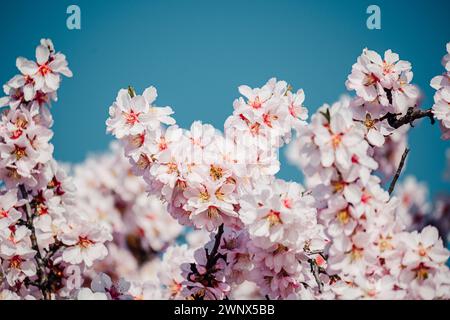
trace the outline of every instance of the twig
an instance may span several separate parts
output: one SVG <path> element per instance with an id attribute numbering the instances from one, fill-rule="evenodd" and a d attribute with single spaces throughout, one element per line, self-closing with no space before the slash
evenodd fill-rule
<path id="1" fill-rule="evenodd" d="M 215 236 L 215 242 L 213 248 L 209 254 L 208 255 L 208 251 L 207 254 L 208 261 L 207 259 L 206 269 L 209 269 L 216 264 L 217 260 L 219 256 L 217 254 L 221 240 L 221 238 L 224 232 L 224 226 L 225 225 L 221 224 L 218 229 L 217 233 Z"/>
<path id="2" fill-rule="evenodd" d="M 188 279 L 191 279 L 191 275 L 194 275 L 197 279 L 193 281 L 203 282 L 201 283 L 207 282 L 212 287 L 212 280 L 214 280 L 213 276 L 216 271 L 215 266 L 219 258 L 226 259 L 226 255 L 220 254 L 218 251 L 224 231 L 224 226 L 222 223 L 219 227 L 217 232 L 215 236 L 215 241 L 211 252 L 208 252 L 208 249 L 205 248 L 206 256 L 207 259 L 205 267 L 206 271 L 205 273 L 200 274 L 195 263 L 191 263 L 190 267 L 192 272 L 188 275 Z M 191 298 L 195 300 L 203 300 L 204 295 L 192 295 Z"/>
<path id="3" fill-rule="evenodd" d="M 394 190 L 396 183 L 400 175 L 402 170 L 405 163 L 405 161 L 410 150 L 411 149 L 406 148 L 401 158 L 398 168 L 388 189 L 389 195 L 391 195 Z"/>
<path id="4" fill-rule="evenodd" d="M 30 284 L 36 285 L 41 291 L 43 295 L 44 300 L 51 300 L 51 294 L 48 288 L 48 278 L 44 268 L 46 268 L 44 259 L 43 259 L 38 245 L 37 240 L 35 229 L 33 223 L 33 216 L 31 207 L 28 201 L 27 201 L 25 205 L 27 220 L 27 228 L 31 231 L 30 238 L 32 246 L 32 249 L 36 251 L 36 255 L 34 256 L 37 266 L 37 274 L 38 280 Z M 19 185 L 19 188 L 22 198 L 28 200 L 28 192 L 26 190 L 24 185 Z"/>
<path id="5" fill-rule="evenodd" d="M 316 262 L 312 259 L 309 260 L 309 261 L 311 269 L 311 273 L 312 273 L 316 282 L 318 286 L 319 293 L 322 293 L 323 288 L 323 284 L 319 277 L 320 269 Z"/>
<path id="6" fill-rule="evenodd" d="M 410 124 L 412 127 L 414 121 L 422 118 L 429 117 L 431 124 L 435 124 L 435 120 L 431 108 L 426 110 L 410 107 L 405 115 L 399 118 L 396 117 L 400 114 L 388 113 L 379 119 L 377 120 L 380 121 L 387 120 L 391 127 L 396 129 L 406 124 Z"/>

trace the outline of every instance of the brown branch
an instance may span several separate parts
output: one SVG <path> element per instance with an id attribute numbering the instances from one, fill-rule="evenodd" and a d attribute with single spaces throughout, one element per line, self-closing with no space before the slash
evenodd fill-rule
<path id="1" fill-rule="evenodd" d="M 215 265 L 220 258 L 226 260 L 226 255 L 221 254 L 218 252 L 224 230 L 224 225 L 221 223 L 215 236 L 215 241 L 211 252 L 208 252 L 208 249 L 205 248 L 206 256 L 207 260 L 205 266 L 206 272 L 201 274 L 199 273 L 195 262 L 190 264 L 191 272 L 187 278 L 191 280 L 191 281 L 200 282 L 204 285 L 206 282 L 210 286 L 212 286 L 212 283 L 217 282 L 214 278 L 214 274 L 216 271 Z M 190 296 L 194 300 L 204 300 L 204 295 L 196 294 Z M 190 279 L 192 274 L 197 278 L 194 280 Z M 227 299 L 227 297 L 224 298 Z"/>
<path id="2" fill-rule="evenodd" d="M 401 158 L 401 160 L 398 167 L 396 172 L 390 185 L 388 190 L 389 194 L 390 196 L 394 190 L 396 183 L 400 175 L 405 163 L 405 161 L 410 150 L 411 149 L 406 148 Z"/>
<path id="3" fill-rule="evenodd" d="M 431 124 L 435 124 L 435 120 L 431 109 L 424 110 L 416 108 L 410 107 L 405 115 L 398 118 L 399 114 L 389 113 L 377 120 L 380 121 L 387 120 L 388 124 L 392 127 L 396 129 L 406 124 L 410 124 L 412 127 L 414 121 L 422 118 L 429 117 Z"/>
<path id="4" fill-rule="evenodd" d="M 215 242 L 213 248 L 209 254 L 207 251 L 207 260 L 206 269 L 210 269 L 211 267 L 215 265 L 220 255 L 217 254 L 220 245 L 222 234 L 223 236 L 224 230 L 224 226 L 225 225 L 221 224 L 218 229 L 217 233 L 215 236 Z"/>
<path id="5" fill-rule="evenodd" d="M 319 293 L 322 293 L 323 288 L 323 284 L 319 276 L 320 272 L 320 268 L 317 264 L 313 259 L 310 259 L 309 264 L 310 262 L 310 270 L 313 275 L 316 282 L 318 286 L 318 289 Z"/>
<path id="6" fill-rule="evenodd" d="M 47 275 L 45 271 L 46 267 L 46 264 L 41 254 L 38 244 L 35 229 L 33 223 L 33 215 L 31 207 L 28 201 L 28 193 L 26 190 L 24 185 L 19 185 L 20 192 L 23 199 L 27 200 L 25 205 L 27 220 L 26 225 L 31 232 L 30 237 L 32 249 L 36 251 L 36 255 L 34 256 L 37 266 L 37 273 L 38 281 L 29 283 L 38 287 L 42 293 L 44 300 L 51 300 L 51 293 L 48 287 L 48 279 Z"/>

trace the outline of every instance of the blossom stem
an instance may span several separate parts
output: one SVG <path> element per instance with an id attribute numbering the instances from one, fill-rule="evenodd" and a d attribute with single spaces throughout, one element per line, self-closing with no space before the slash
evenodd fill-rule
<path id="1" fill-rule="evenodd" d="M 208 260 L 206 265 L 206 269 L 210 269 L 211 267 L 215 265 L 219 256 L 217 254 L 221 240 L 221 238 L 224 232 L 224 226 L 222 223 L 218 228 L 217 234 L 215 236 L 215 242 L 213 248 L 209 254 L 208 255 Z"/>
<path id="2" fill-rule="evenodd" d="M 405 163 L 405 161 L 410 150 L 411 149 L 406 148 L 401 158 L 398 168 L 388 189 L 389 195 L 391 195 L 394 190 L 396 183 L 400 175 Z"/>
<path id="3" fill-rule="evenodd" d="M 435 120 L 431 109 L 422 110 L 417 108 L 410 107 L 405 115 L 399 118 L 396 117 L 399 115 L 390 112 L 385 115 L 378 120 L 380 121 L 387 120 L 391 127 L 396 129 L 406 124 L 410 124 L 412 127 L 414 121 L 422 118 L 427 117 L 430 119 L 431 124 L 435 124 Z"/>
<path id="4" fill-rule="evenodd" d="M 26 225 L 31 232 L 30 237 L 32 249 L 36 251 L 36 255 L 34 256 L 37 266 L 37 275 L 38 279 L 35 283 L 29 283 L 35 285 L 41 290 L 44 300 L 51 300 L 51 294 L 48 288 L 48 279 L 47 275 L 45 271 L 45 262 L 41 255 L 37 240 L 35 229 L 33 223 L 33 216 L 31 207 L 28 201 L 28 193 L 24 185 L 19 185 L 19 188 L 22 198 L 26 200 L 25 206 L 27 219 L 27 223 Z"/>
<path id="5" fill-rule="evenodd" d="M 319 276 L 320 271 L 319 267 L 315 261 L 311 259 L 310 258 L 310 263 L 311 271 L 318 286 L 318 289 L 319 293 L 322 293 L 323 288 L 323 284 Z"/>

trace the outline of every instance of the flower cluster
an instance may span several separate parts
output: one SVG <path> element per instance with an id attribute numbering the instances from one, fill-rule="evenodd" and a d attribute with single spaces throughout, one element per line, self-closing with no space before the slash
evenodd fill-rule
<path id="1" fill-rule="evenodd" d="M 389 50 L 385 51 L 383 59 L 377 52 L 365 48 L 353 67 L 346 83 L 347 89 L 351 90 L 355 90 L 362 103 L 372 104 L 373 103 L 378 104 L 380 109 L 382 109 L 386 112 L 405 114 L 409 107 L 414 107 L 419 97 L 418 89 L 410 83 L 413 77 L 410 63 L 399 59 L 399 55 Z"/>
<path id="2" fill-rule="evenodd" d="M 284 140 L 289 139 L 292 129 L 301 126 L 306 116 L 306 109 L 302 107 L 304 96 L 301 90 L 293 95 L 285 82 L 272 79 L 262 88 L 252 89 L 241 85 L 240 90 L 245 97 L 234 101 L 235 112 L 225 122 L 225 136 L 210 125 L 195 121 L 189 130 L 184 130 L 173 124 L 174 120 L 169 116 L 173 113 L 170 107 L 159 108 L 152 104 L 156 97 L 156 90 L 152 87 L 146 89 L 142 96 L 136 96 L 133 89 L 119 91 L 116 101 L 110 108 L 110 117 L 107 122 L 108 130 L 124 142 L 126 155 L 130 158 L 135 173 L 143 176 L 150 192 L 161 194 L 168 203 L 168 210 L 181 224 L 211 231 L 223 223 L 228 226 L 238 226 L 240 222 L 238 214 L 238 201 L 241 195 L 253 187 L 256 180 L 260 181 L 272 176 L 280 169 L 277 157 L 277 148 L 281 146 Z"/>
<path id="3" fill-rule="evenodd" d="M 64 54 L 55 52 L 52 41 L 43 39 L 36 49 L 36 62 L 19 57 L 16 64 L 21 73 L 13 78 L 3 87 L 7 96 L 1 99 L 1 105 L 6 107 L 2 113 L 0 121 L 0 179 L 4 186 L 0 191 L 0 251 L 1 271 L 5 280 L 0 283 L 0 289 L 6 297 L 11 295 L 29 299 L 38 298 L 50 299 L 70 296 L 76 287 L 73 283 L 82 280 L 73 278 L 74 274 L 92 266 L 95 261 L 102 259 L 108 254 L 104 242 L 111 240 L 110 230 L 99 225 L 87 215 L 77 210 L 75 204 L 75 189 L 71 180 L 53 158 L 53 146 L 49 143 L 53 134 L 50 128 L 53 122 L 48 106 L 51 100 L 56 100 L 56 92 L 59 87 L 62 75 L 71 76 Z"/>
<path id="4" fill-rule="evenodd" d="M 166 207 L 162 201 L 155 196 L 148 196 L 145 190 L 145 184 L 143 179 L 132 174 L 130 164 L 123 154 L 125 150 L 117 143 L 113 143 L 109 153 L 90 156 L 85 162 L 74 167 L 74 182 L 77 188 L 77 194 L 76 205 L 79 210 L 89 215 L 112 230 L 114 240 L 107 245 L 109 253 L 108 257 L 94 266 L 95 272 L 103 272 L 111 276 L 115 279 L 123 277 L 129 280 L 138 278 L 141 271 L 145 271 L 146 265 L 162 252 L 180 236 L 183 229 L 167 212 Z M 148 278 L 144 274 L 142 278 Z"/>
<path id="5" fill-rule="evenodd" d="M 175 281 L 175 288 L 182 288 L 181 296 L 199 299 L 221 299 L 229 296 L 231 288 L 242 284 L 250 273 L 254 275 L 253 281 L 263 287 L 264 294 L 274 298 L 286 298 L 318 285 L 310 268 L 316 257 L 321 263 L 325 260 L 307 249 L 311 243 L 321 242 L 324 248 L 324 239 L 320 234 L 320 228 L 316 223 L 313 201 L 299 185 L 274 179 L 274 174 L 280 169 L 276 150 L 291 138 L 292 129 L 299 130 L 306 125 L 307 111 L 302 105 L 304 98 L 303 90 L 293 94 L 285 82 L 272 79 L 261 88 L 252 89 L 243 85 L 238 90 L 245 96 L 234 101 L 234 112 L 225 122 L 224 136 L 210 125 L 194 122 L 189 131 L 178 128 L 168 116 L 173 112 L 169 107 L 159 108 L 151 104 L 157 95 L 153 88 L 146 89 L 141 97 L 136 95 L 133 89 L 119 91 L 118 97 L 110 109 L 110 117 L 107 122 L 108 129 L 125 144 L 125 153 L 130 159 L 135 173 L 143 175 L 150 192 L 161 194 L 168 203 L 168 211 L 182 224 L 212 231 L 219 228 L 217 233 L 206 246 L 195 250 L 195 262 L 185 263 L 182 268 L 186 282 Z M 164 118 L 159 118 L 158 114 L 164 114 Z M 277 287 L 284 282 L 284 288 Z"/>
<path id="6" fill-rule="evenodd" d="M 253 192 L 242 198 L 241 203 L 241 218 L 248 230 L 250 241 L 249 249 L 252 265 L 250 279 L 256 283 L 260 289 L 262 295 L 274 299 L 299 298 L 308 298 L 321 294 L 323 278 L 327 276 L 323 269 L 326 264 L 322 254 L 327 240 L 324 236 L 321 226 L 317 224 L 316 211 L 314 207 L 314 198 L 299 184 L 292 182 L 288 183 L 282 180 L 274 180 L 271 185 L 256 187 Z"/>
<path id="7" fill-rule="evenodd" d="M 109 153 L 91 156 L 83 163 L 70 167 L 73 181 L 53 158 L 50 101 L 56 101 L 61 75 L 72 76 L 64 55 L 56 52 L 50 40 L 42 40 L 36 51 L 36 62 L 19 57 L 16 64 L 20 72 L 3 87 L 7 97 L 1 98 L 0 141 L 0 299 L 97 299 L 101 300 L 170 299 L 450 299 L 450 270 L 446 264 L 450 254 L 440 237 L 448 238 L 450 206 L 446 195 L 430 206 L 426 186 L 409 176 L 395 187 L 407 155 L 407 124 L 424 117 L 439 120 L 448 139 L 449 54 L 442 61 L 448 72 L 431 80 L 436 91 L 434 108 L 425 111 L 418 108 L 419 92 L 412 82 L 411 65 L 389 49 L 383 56 L 366 48 L 354 65 L 346 83 L 348 90 L 356 90 L 356 97 L 343 96 L 337 103 L 320 107 L 307 124 L 308 112 L 303 105 L 305 98 L 303 90 L 295 91 L 284 81 L 270 80 L 260 88 L 239 87 L 240 97 L 233 102 L 233 112 L 226 120 L 222 131 L 196 120 L 187 130 L 176 126 L 171 107 L 156 107 L 157 90 L 151 86 L 138 96 L 133 88 L 121 89 L 109 110 L 106 129 L 120 141 L 112 144 Z M 288 150 L 288 157 L 305 175 L 304 185 L 277 179 L 279 149 L 296 135 Z M 389 191 L 383 188 L 390 180 Z"/>
<path id="8" fill-rule="evenodd" d="M 434 104 L 432 108 L 434 116 L 440 121 L 442 132 L 442 137 L 445 141 L 450 139 L 450 41 L 447 45 L 447 53 L 442 60 L 442 63 L 446 70 L 444 74 L 434 77 L 431 81 L 431 86 L 436 90 L 437 90 L 434 96 Z"/>
<path id="9" fill-rule="evenodd" d="M 390 156 L 389 152 L 378 152 L 378 157 L 374 158 L 379 148 L 383 148 L 387 142 L 369 132 L 376 129 L 384 136 L 396 134 L 398 129 L 390 128 L 389 123 L 384 126 L 380 116 L 385 112 L 404 112 L 394 103 L 388 102 L 394 109 L 381 111 L 373 106 L 384 104 L 383 95 L 389 89 L 395 88 L 394 82 L 388 82 L 398 69 L 394 64 L 391 70 L 384 65 L 398 60 L 390 51 L 386 52 L 385 61 L 381 62 L 378 55 L 366 50 L 354 67 L 347 83 L 349 89 L 357 89 L 358 97 L 351 101 L 346 97 L 331 106 L 325 104 L 312 117 L 311 123 L 299 133 L 298 139 L 289 150 L 289 158 L 301 168 L 306 176 L 307 186 L 311 188 L 316 201 L 319 222 L 325 226 L 325 233 L 330 239 L 330 244 L 326 251 L 328 256 L 326 272 L 339 280 L 335 282 L 330 281 L 328 289 L 338 298 L 351 299 L 361 298 L 376 299 L 434 299 L 448 299 L 450 295 L 450 272 L 446 264 L 449 254 L 438 235 L 437 228 L 428 226 L 421 232 L 406 230 L 416 223 L 411 218 L 422 218 L 429 209 L 426 200 L 426 189 L 410 178 L 398 190 L 399 199 L 390 196 L 382 187 L 380 179 L 372 174 L 380 165 L 384 165 Z M 355 80 L 376 75 L 376 81 L 369 86 L 358 87 Z M 381 65 L 384 72 L 383 78 L 377 70 Z M 378 101 L 369 103 L 376 92 Z M 361 104 L 361 98 L 367 100 Z M 407 65 L 402 61 L 401 66 Z"/>

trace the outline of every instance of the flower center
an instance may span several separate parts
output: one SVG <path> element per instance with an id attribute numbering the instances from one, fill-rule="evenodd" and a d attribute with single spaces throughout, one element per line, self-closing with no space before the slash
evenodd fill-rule
<path id="1" fill-rule="evenodd" d="M 26 149 L 26 147 L 21 147 L 17 145 L 15 145 L 15 150 L 14 148 L 13 154 L 15 154 L 16 158 L 16 160 L 19 160 L 24 157 L 27 156 Z"/>
<path id="2" fill-rule="evenodd" d="M 334 190 L 335 193 L 340 192 L 342 192 L 344 189 L 346 185 L 347 184 L 343 181 L 332 181 L 331 184 L 333 186 Z"/>
<path id="3" fill-rule="evenodd" d="M 201 191 L 199 194 L 199 198 L 203 201 L 205 202 L 209 200 L 210 198 L 210 197 L 209 193 L 205 190 L 206 191 Z"/>
<path id="4" fill-rule="evenodd" d="M 126 124 L 131 125 L 133 125 L 140 120 L 138 118 L 140 114 L 141 113 L 136 113 L 132 110 L 129 111 L 131 112 L 124 112 L 124 116 L 125 118 Z"/>
<path id="5" fill-rule="evenodd" d="M 142 146 L 145 140 L 145 134 L 140 134 L 130 137 L 130 142 L 134 147 L 138 148 Z"/>
<path id="6" fill-rule="evenodd" d="M 392 250 L 393 248 L 393 247 L 390 241 L 389 242 L 390 238 L 381 238 L 379 244 L 380 251 L 383 252 L 387 250 Z"/>
<path id="7" fill-rule="evenodd" d="M 346 224 L 349 222 L 350 217 L 347 209 L 345 209 L 338 212 L 337 217 L 337 218 L 340 223 L 345 225 Z"/>
<path id="8" fill-rule="evenodd" d="M 420 245 L 418 253 L 421 257 L 425 257 L 427 254 L 426 250 L 425 249 L 422 245 Z"/>
<path id="9" fill-rule="evenodd" d="M 39 68 L 38 72 L 41 73 L 42 76 L 44 76 L 48 73 L 52 71 L 51 70 L 45 63 L 43 66 L 42 64 Z"/>
<path id="10" fill-rule="evenodd" d="M 216 190 L 215 195 L 217 199 L 223 201 L 224 199 L 224 194 L 221 190 L 221 188 L 220 188 Z"/>
<path id="11" fill-rule="evenodd" d="M 261 108 L 262 104 L 262 101 L 261 103 L 260 99 L 258 95 L 254 100 L 250 102 L 250 106 L 254 108 L 255 109 L 257 109 Z"/>
<path id="12" fill-rule="evenodd" d="M 210 165 L 210 174 L 211 178 L 215 181 L 221 179 L 223 175 L 223 169 L 220 167 L 212 165 Z"/>
<path id="13" fill-rule="evenodd" d="M 275 255 L 289 251 L 287 250 L 289 249 L 285 246 L 281 244 L 278 244 L 278 245 L 275 251 L 274 252 Z"/>
<path id="14" fill-rule="evenodd" d="M 207 215 L 209 219 L 211 219 L 215 218 L 219 216 L 219 211 L 217 207 L 215 206 L 209 206 L 207 211 Z"/>
<path id="15" fill-rule="evenodd" d="M 374 84 L 378 82 L 379 82 L 379 78 L 375 75 L 372 72 L 371 74 L 367 75 L 365 79 L 364 84 L 365 86 L 369 86 Z"/>
<path id="16" fill-rule="evenodd" d="M 278 116 L 276 115 L 272 115 L 269 113 L 265 113 L 267 114 L 263 114 L 263 120 L 266 125 L 271 128 L 272 128 L 272 123 L 273 119 L 275 122 L 278 118 Z"/>
<path id="17" fill-rule="evenodd" d="M 350 254 L 351 261 L 355 261 L 361 259 L 363 256 L 363 249 L 361 249 L 355 246 L 353 246 L 353 247 Z"/>
<path id="18" fill-rule="evenodd" d="M 374 128 L 374 127 L 376 123 L 376 121 L 371 119 L 371 118 L 370 114 L 366 114 L 366 118 L 365 119 L 364 124 L 368 130 L 369 129 Z"/>
<path id="19" fill-rule="evenodd" d="M 39 204 L 36 209 L 36 211 L 40 217 L 41 216 L 47 214 L 48 214 L 48 208 L 43 204 Z"/>
<path id="20" fill-rule="evenodd" d="M 168 146 L 166 141 L 165 137 L 161 137 L 160 141 L 158 147 L 159 145 L 159 150 L 161 151 L 166 150 Z"/>
<path id="21" fill-rule="evenodd" d="M 394 65 L 390 63 L 388 63 L 384 61 L 383 64 L 383 72 L 384 74 L 388 74 L 392 72 L 393 72 L 394 68 Z"/>
<path id="22" fill-rule="evenodd" d="M 170 286 L 169 287 L 171 294 L 172 297 L 176 296 L 180 291 L 182 287 L 181 283 L 179 283 L 174 280 L 172 280 L 172 282 Z"/>
<path id="23" fill-rule="evenodd" d="M 422 280 L 426 280 L 428 277 L 428 268 L 424 265 L 421 263 L 415 270 L 417 279 Z"/>
<path id="24" fill-rule="evenodd" d="M 14 131 L 13 132 L 11 136 L 11 140 L 12 138 L 13 140 L 18 138 L 22 135 L 23 131 L 20 129 L 18 129 Z"/>
<path id="25" fill-rule="evenodd" d="M 371 196 L 371 195 L 364 193 L 361 198 L 361 202 L 365 204 L 367 204 L 372 197 Z"/>
<path id="26" fill-rule="evenodd" d="M 168 172 L 169 174 L 178 173 L 178 167 L 176 163 L 172 162 L 171 162 L 167 164 L 168 170 Z"/>
<path id="27" fill-rule="evenodd" d="M 7 218 L 8 216 L 8 212 L 9 214 L 8 210 L 0 209 L 0 218 Z"/>
<path id="28" fill-rule="evenodd" d="M 150 164 L 151 163 L 150 160 L 147 155 L 143 154 L 141 154 L 137 162 L 137 166 L 142 170 L 147 168 Z"/>
<path id="29" fill-rule="evenodd" d="M 288 198 L 284 198 L 286 199 L 283 199 L 283 204 L 286 208 L 291 209 L 292 207 L 292 199 Z"/>
<path id="30" fill-rule="evenodd" d="M 91 240 L 87 238 L 89 237 L 84 236 L 80 236 L 79 238 L 78 245 L 82 247 L 82 248 L 86 248 L 90 246 L 95 243 Z"/>
<path id="31" fill-rule="evenodd" d="M 280 216 L 280 212 L 272 210 L 270 210 L 266 217 L 268 220 L 271 226 L 276 225 L 282 223 Z"/>
<path id="32" fill-rule="evenodd" d="M 259 129 L 261 125 L 257 122 L 256 123 L 250 126 L 250 130 L 253 135 L 258 135 L 259 133 Z"/>
<path id="33" fill-rule="evenodd" d="M 331 143 L 334 149 L 335 149 L 341 144 L 342 138 L 342 134 L 340 133 L 338 134 L 336 134 L 332 136 Z"/>
<path id="34" fill-rule="evenodd" d="M 21 257 L 17 255 L 16 255 L 12 257 L 10 261 L 10 267 L 15 269 L 19 269 L 21 267 L 22 261 L 23 261 Z"/>

